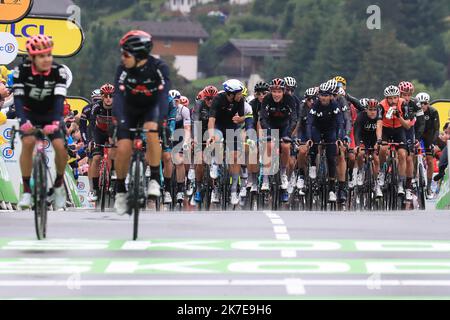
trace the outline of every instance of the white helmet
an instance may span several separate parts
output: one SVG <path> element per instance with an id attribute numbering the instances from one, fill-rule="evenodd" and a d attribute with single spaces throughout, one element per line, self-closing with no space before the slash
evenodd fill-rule
<path id="1" fill-rule="evenodd" d="M 170 90 L 169 92 L 169 96 L 173 99 L 177 99 L 177 100 L 181 98 L 181 93 L 177 90 Z"/>
<path id="2" fill-rule="evenodd" d="M 346 92 L 342 87 L 338 87 L 337 92 L 337 94 L 341 96 L 345 96 L 346 94 Z"/>
<path id="3" fill-rule="evenodd" d="M 244 90 L 244 86 L 241 81 L 240 81 L 236 79 L 232 79 L 223 83 L 223 87 L 225 92 L 230 93 L 236 93 L 241 92 Z"/>
<path id="4" fill-rule="evenodd" d="M 308 97 L 312 97 L 316 96 L 318 92 L 318 88 L 316 87 L 312 87 L 314 88 L 310 88 L 305 91 L 305 96 Z"/>
<path id="5" fill-rule="evenodd" d="M 325 82 L 327 83 L 322 83 L 319 88 L 319 92 L 322 93 L 332 94 L 332 90 L 331 83 L 329 82 Z"/>
<path id="6" fill-rule="evenodd" d="M 101 90 L 99 89 L 95 89 L 91 94 L 91 98 L 92 102 L 95 102 L 101 100 L 102 98 Z"/>
<path id="7" fill-rule="evenodd" d="M 391 85 L 392 86 L 388 86 L 384 91 L 384 96 L 387 97 L 399 97 L 400 95 L 400 90 L 397 86 Z"/>
<path id="8" fill-rule="evenodd" d="M 338 93 L 338 82 L 334 79 L 332 79 L 327 82 L 328 83 L 329 83 L 331 93 L 336 94 Z"/>
<path id="9" fill-rule="evenodd" d="M 367 108 L 369 103 L 369 99 L 368 98 L 364 98 L 360 100 L 361 107 L 362 106 L 365 108 Z"/>
<path id="10" fill-rule="evenodd" d="M 297 82 L 295 78 L 291 77 L 285 77 L 284 80 L 286 84 L 286 86 L 293 88 L 297 88 Z"/>
<path id="11" fill-rule="evenodd" d="M 419 103 L 430 103 L 431 98 L 429 94 L 424 92 L 420 92 L 422 93 L 417 94 L 416 98 Z"/>

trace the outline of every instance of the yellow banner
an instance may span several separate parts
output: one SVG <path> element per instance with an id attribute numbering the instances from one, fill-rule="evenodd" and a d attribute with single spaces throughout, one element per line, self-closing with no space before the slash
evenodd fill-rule
<path id="1" fill-rule="evenodd" d="M 442 131 L 444 126 L 447 122 L 450 122 L 450 100 L 439 100 L 432 102 L 432 106 L 439 112 L 439 116 L 441 128 Z"/>
<path id="2" fill-rule="evenodd" d="M 33 0 L 0 0 L 0 23 L 11 23 L 19 21 L 23 19 L 30 11 L 33 5 Z"/>
<path id="3" fill-rule="evenodd" d="M 83 108 L 89 104 L 90 102 L 86 99 L 82 97 L 67 97 L 66 99 L 71 108 L 72 111 L 78 111 L 79 116 L 82 112 Z"/>
<path id="4" fill-rule="evenodd" d="M 10 24 L 0 24 L 0 31 L 9 32 L 17 39 L 19 46 L 19 54 L 27 54 L 26 49 L 26 42 L 29 37 L 39 34 L 44 34 L 53 38 L 54 44 L 53 56 L 58 57 L 69 57 L 75 55 L 81 50 L 84 40 L 84 35 L 80 26 L 73 21 L 64 18 L 42 17 L 28 17 L 18 22 Z"/>

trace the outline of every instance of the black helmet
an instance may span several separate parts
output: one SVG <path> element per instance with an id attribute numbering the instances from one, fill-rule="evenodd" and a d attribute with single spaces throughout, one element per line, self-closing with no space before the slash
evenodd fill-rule
<path id="1" fill-rule="evenodd" d="M 132 30 L 123 36 L 120 41 L 120 45 L 123 50 L 133 55 L 137 59 L 146 59 L 149 55 L 153 47 L 152 36 L 146 32 L 139 30 Z"/>
<path id="2" fill-rule="evenodd" d="M 261 81 L 259 82 L 255 85 L 254 90 L 256 92 L 264 92 L 269 90 L 269 84 L 265 82 Z"/>

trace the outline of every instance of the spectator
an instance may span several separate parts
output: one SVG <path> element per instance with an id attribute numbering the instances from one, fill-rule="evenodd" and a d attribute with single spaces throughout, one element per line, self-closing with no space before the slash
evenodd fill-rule
<path id="1" fill-rule="evenodd" d="M 434 180 L 436 181 L 440 181 L 445 175 L 445 171 L 448 166 L 448 147 L 447 143 L 450 138 L 450 123 L 446 123 L 444 127 L 444 133 L 442 133 L 438 139 L 438 144 L 441 148 L 442 152 L 441 156 L 439 160 L 439 173 L 435 176 Z"/>

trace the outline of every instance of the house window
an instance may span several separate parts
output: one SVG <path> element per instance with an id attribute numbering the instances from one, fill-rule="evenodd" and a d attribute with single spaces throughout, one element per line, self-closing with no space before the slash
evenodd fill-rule
<path id="1" fill-rule="evenodd" d="M 165 40 L 164 43 L 164 47 L 169 48 L 172 46 L 172 41 L 170 40 Z"/>

